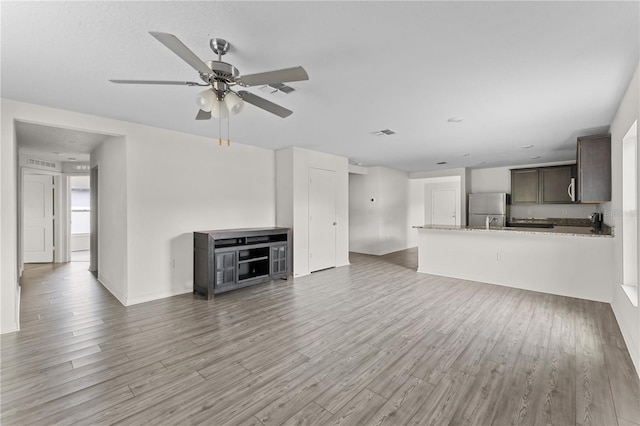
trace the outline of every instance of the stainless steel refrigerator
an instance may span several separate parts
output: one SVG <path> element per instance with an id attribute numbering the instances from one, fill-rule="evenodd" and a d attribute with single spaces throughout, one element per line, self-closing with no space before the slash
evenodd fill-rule
<path id="1" fill-rule="evenodd" d="M 473 193 L 469 195 L 468 203 L 469 207 L 469 217 L 468 215 L 469 226 L 485 226 L 488 216 L 492 226 L 497 227 L 504 227 L 507 223 L 509 214 L 510 194 L 504 193 Z"/>

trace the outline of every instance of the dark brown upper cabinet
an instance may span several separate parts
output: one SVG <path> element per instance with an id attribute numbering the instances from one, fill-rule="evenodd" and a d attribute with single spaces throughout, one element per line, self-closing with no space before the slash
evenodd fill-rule
<path id="1" fill-rule="evenodd" d="M 592 136 L 579 137 L 577 140 L 577 169 L 576 196 L 579 203 L 599 203 L 611 200 L 611 140 L 610 135 L 596 135 Z"/>
<path id="2" fill-rule="evenodd" d="M 537 204 L 539 201 L 539 176 L 537 168 L 531 168 L 529 169 L 515 169 L 511 170 L 511 204 Z"/>
<path id="3" fill-rule="evenodd" d="M 575 202 L 575 195 L 572 199 L 572 194 L 575 194 L 575 185 L 574 181 L 575 171 L 575 166 L 571 165 L 565 165 L 561 166 L 555 166 L 539 168 L 540 188 L 540 203 L 547 204 L 569 204 Z"/>
<path id="4" fill-rule="evenodd" d="M 555 166 L 535 168 L 515 169 L 511 169 L 511 204 L 569 204 L 574 202 L 571 195 L 574 189 L 573 179 L 575 175 L 575 165 L 562 165 L 560 166 Z"/>

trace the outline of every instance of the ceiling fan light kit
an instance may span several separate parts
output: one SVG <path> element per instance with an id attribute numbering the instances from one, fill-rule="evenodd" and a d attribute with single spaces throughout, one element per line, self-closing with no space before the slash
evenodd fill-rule
<path id="1" fill-rule="evenodd" d="M 208 117 L 226 118 L 230 115 L 235 115 L 242 111 L 244 104 L 243 100 L 233 92 L 229 92 L 224 95 L 222 100 L 219 100 L 215 93 L 212 90 L 208 89 L 199 93 L 196 98 L 196 103 L 201 111 L 210 113 Z"/>
<path id="2" fill-rule="evenodd" d="M 196 95 L 196 103 L 199 109 L 195 120 L 207 120 L 213 117 L 221 119 L 240 113 L 246 102 L 282 118 L 288 117 L 292 111 L 245 90 L 233 91 L 232 87 L 237 85 L 243 87 L 270 85 L 278 85 L 284 82 L 301 81 L 309 79 L 307 72 L 301 66 L 241 76 L 239 70 L 231 64 L 222 61 L 222 56 L 230 51 L 230 43 L 224 39 L 216 38 L 210 40 L 210 46 L 214 53 L 218 55 L 218 60 L 203 61 L 176 37 L 172 34 L 157 32 L 150 32 L 150 34 L 197 71 L 204 84 L 200 83 L 184 81 L 132 80 L 108 80 L 114 83 L 123 84 L 147 84 L 201 86 L 209 87 Z M 219 137 L 220 146 L 223 140 Z M 231 140 L 227 139 L 228 146 Z M 220 132 L 222 126 L 220 122 Z"/>

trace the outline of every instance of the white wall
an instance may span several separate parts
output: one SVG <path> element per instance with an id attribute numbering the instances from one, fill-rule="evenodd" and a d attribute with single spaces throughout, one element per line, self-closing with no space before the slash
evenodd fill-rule
<path id="1" fill-rule="evenodd" d="M 17 217 L 17 184 L 18 180 L 17 151 L 13 114 L 6 107 L 3 99 L 0 111 L 1 116 L 0 135 L 0 332 L 4 333 L 19 330 L 19 301 L 17 239 L 18 222 Z"/>
<path id="2" fill-rule="evenodd" d="M 613 247 L 613 238 L 607 237 L 578 236 L 493 230 L 438 230 L 420 229 L 419 234 L 419 272 L 489 283 L 565 296 L 605 302 L 610 302 L 612 291 L 608 281 L 612 271 Z"/>
<path id="3" fill-rule="evenodd" d="M 349 174 L 349 245 L 350 251 L 367 254 L 382 255 L 407 248 L 408 188 L 408 173 L 383 167 L 369 167 L 366 174 Z"/>
<path id="4" fill-rule="evenodd" d="M 275 225 L 275 151 L 234 143 L 229 147 L 217 145 L 213 139 L 148 127 L 139 127 L 127 136 L 127 185 L 129 272 L 129 304 L 136 303 L 193 291 L 193 232 L 202 230 L 256 227 L 271 227 Z"/>
<path id="5" fill-rule="evenodd" d="M 91 153 L 91 167 L 98 167 L 99 176 L 98 183 L 98 279 L 110 292 L 124 304 L 128 304 L 129 291 L 128 280 L 128 240 L 127 197 L 126 142 L 124 137 L 110 137 Z"/>
<path id="6" fill-rule="evenodd" d="M 309 226 L 308 222 L 309 212 L 309 168 L 312 167 L 336 171 L 336 266 L 349 265 L 348 253 L 349 249 L 349 201 L 348 162 L 346 158 L 295 147 L 280 150 L 276 154 L 277 163 L 275 180 L 277 184 L 276 193 L 278 210 L 276 225 L 293 228 L 293 276 L 309 275 Z"/>
<path id="7" fill-rule="evenodd" d="M 373 168 L 365 174 L 349 174 L 349 250 L 355 252 L 369 254 L 378 254 L 378 246 L 380 238 L 379 222 L 380 190 L 379 184 L 380 174 L 378 168 Z"/>
<path id="8" fill-rule="evenodd" d="M 122 146 L 102 145 L 108 152 L 98 153 L 92 161 L 100 161 L 100 181 L 107 186 L 98 192 L 103 196 L 123 187 L 121 180 L 126 179 L 125 191 L 120 193 L 117 203 L 100 202 L 99 216 L 101 221 L 106 215 L 113 214 L 113 222 L 126 227 L 126 245 L 122 245 L 120 236 L 116 245 L 126 254 L 126 262 L 100 258 L 99 274 L 123 293 L 119 296 L 124 303 L 131 304 L 192 291 L 192 231 L 222 228 L 267 227 L 275 226 L 275 156 L 273 151 L 235 143 L 228 147 L 219 147 L 213 139 L 9 100 L 2 99 L 1 183 L 2 187 L 1 248 L 2 332 L 17 329 L 17 292 L 16 227 L 16 153 L 13 119 L 122 137 Z M 100 233 L 102 244 L 105 235 L 118 230 L 109 229 Z M 109 248 L 102 247 L 98 256 L 108 255 Z M 345 201 L 347 191 L 345 158 L 344 173 Z M 126 271 L 125 278 L 121 280 L 123 264 Z"/>
<path id="9" fill-rule="evenodd" d="M 614 251 L 614 272 L 612 277 L 613 297 L 611 304 L 637 372 L 640 377 L 640 308 L 633 306 L 626 294 L 621 287 L 623 281 L 622 229 L 622 140 L 626 133 L 635 121 L 640 119 L 640 64 L 636 69 L 617 112 L 612 122 L 610 129 L 612 144 L 612 201 L 601 206 L 605 214 L 604 221 L 621 232 L 616 232 Z M 640 218 L 638 218 L 639 224 L 636 230 L 640 229 Z M 635 154 L 640 157 L 640 149 Z"/>
<path id="10" fill-rule="evenodd" d="M 471 193 L 496 192 L 502 192 L 511 193 L 511 180 L 510 169 L 521 168 L 542 167 L 576 163 L 574 162 L 554 162 L 552 163 L 544 163 L 529 165 L 479 169 L 473 169 L 470 171 L 471 179 Z M 570 218 L 587 218 L 589 214 L 597 209 L 596 206 L 587 204 L 529 204 L 525 205 L 510 205 L 510 216 L 514 218 L 561 218 L 565 217 Z"/>

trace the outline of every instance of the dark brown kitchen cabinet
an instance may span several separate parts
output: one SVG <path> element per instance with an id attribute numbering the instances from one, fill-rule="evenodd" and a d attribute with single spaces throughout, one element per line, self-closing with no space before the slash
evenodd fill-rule
<path id="1" fill-rule="evenodd" d="M 194 274 L 193 289 L 194 293 L 199 293 L 210 299 L 216 294 L 255 284 L 277 279 L 287 279 L 291 276 L 290 228 L 253 228 L 251 229 L 237 229 L 194 232 Z"/>
<path id="2" fill-rule="evenodd" d="M 592 136 L 579 137 L 577 140 L 577 171 L 576 194 L 577 200 L 581 203 L 598 203 L 611 200 L 611 140 L 610 135 L 596 135 Z"/>
<path id="3" fill-rule="evenodd" d="M 575 166 L 570 165 L 564 166 L 555 166 L 539 168 L 540 190 L 540 203 L 545 204 L 569 204 L 575 201 L 570 194 L 574 192 L 574 183 L 573 179 L 575 175 Z"/>
<path id="4" fill-rule="evenodd" d="M 530 168 L 528 169 L 515 169 L 511 170 L 511 204 L 535 204 L 539 202 L 539 177 L 537 168 Z"/>

